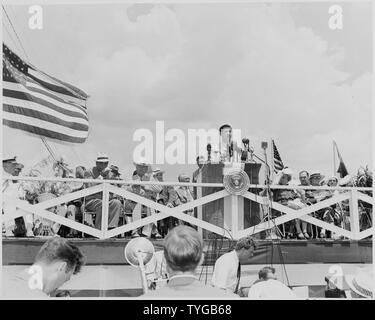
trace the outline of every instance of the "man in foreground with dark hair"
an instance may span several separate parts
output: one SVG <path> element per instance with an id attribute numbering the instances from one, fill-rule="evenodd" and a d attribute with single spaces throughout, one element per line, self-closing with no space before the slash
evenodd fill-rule
<path id="1" fill-rule="evenodd" d="M 142 296 L 147 298 L 158 297 L 182 297 L 186 298 L 211 297 L 233 298 L 238 297 L 232 293 L 227 293 L 224 291 L 202 283 L 196 276 L 196 269 L 203 261 L 203 242 L 202 238 L 197 231 L 190 227 L 181 225 L 174 228 L 166 235 L 164 246 L 164 254 L 167 266 L 167 271 L 169 275 L 169 281 L 167 285 L 154 291 L 150 291 Z"/>
<path id="2" fill-rule="evenodd" d="M 55 237 L 47 241 L 41 248 L 35 258 L 34 264 L 20 273 L 9 279 L 3 279 L 2 293 L 2 297 L 15 299 L 34 298 L 44 299 L 50 296 L 53 296 L 57 289 L 70 279 L 73 274 L 79 273 L 81 268 L 84 263 L 84 257 L 79 248 L 65 238 Z"/>
<path id="3" fill-rule="evenodd" d="M 239 294 L 240 290 L 241 264 L 244 264 L 253 254 L 255 246 L 254 240 L 250 237 L 245 237 L 238 240 L 234 250 L 227 253 L 219 257 L 215 263 L 214 270 L 211 282 L 213 286 L 217 287 L 223 290 Z"/>

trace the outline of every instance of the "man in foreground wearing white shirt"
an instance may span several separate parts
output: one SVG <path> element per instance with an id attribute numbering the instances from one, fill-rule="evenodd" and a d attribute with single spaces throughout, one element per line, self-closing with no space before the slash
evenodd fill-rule
<path id="1" fill-rule="evenodd" d="M 255 246 L 254 240 L 250 237 L 240 238 L 236 244 L 235 249 L 221 256 L 216 262 L 214 267 L 214 271 L 211 282 L 212 285 L 221 289 L 238 294 L 240 288 L 241 264 L 245 263 L 253 254 Z"/>
<path id="2" fill-rule="evenodd" d="M 295 293 L 288 286 L 277 280 L 274 267 L 263 267 L 259 272 L 259 278 L 250 288 L 248 294 L 248 299 L 259 300 L 294 300 L 298 299 Z"/>

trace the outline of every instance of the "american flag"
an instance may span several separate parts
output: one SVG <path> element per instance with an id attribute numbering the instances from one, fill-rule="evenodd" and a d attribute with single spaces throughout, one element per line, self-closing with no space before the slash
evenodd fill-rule
<path id="1" fill-rule="evenodd" d="M 273 156 L 273 162 L 274 170 L 275 174 L 276 174 L 284 168 L 284 165 L 281 158 L 276 146 L 274 142 L 274 140 L 272 140 Z"/>
<path id="2" fill-rule="evenodd" d="M 18 129 L 44 137 L 55 139 L 66 142 L 77 143 L 84 143 L 88 135 L 89 127 L 88 116 L 86 106 L 87 94 L 81 90 L 73 86 L 46 74 L 23 60 L 3 43 L 3 124 L 12 128 Z"/>

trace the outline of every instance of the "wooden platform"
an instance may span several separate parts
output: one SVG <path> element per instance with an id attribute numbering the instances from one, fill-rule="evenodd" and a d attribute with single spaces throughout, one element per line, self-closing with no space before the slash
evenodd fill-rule
<path id="1" fill-rule="evenodd" d="M 247 265 L 286 264 L 336 263 L 372 263 L 372 239 L 356 241 L 348 240 L 281 240 L 275 241 L 263 240 L 259 240 L 254 256 L 249 258 Z M 109 239 L 105 240 L 91 239 L 71 239 L 71 241 L 77 244 L 85 255 L 87 265 L 122 265 L 126 264 L 123 252 L 126 245 L 131 239 Z M 42 238 L 3 238 L 2 259 L 4 265 L 27 265 L 32 264 L 34 258 L 40 247 L 48 239 Z M 220 255 L 232 249 L 234 243 L 228 240 L 205 240 L 205 265 L 212 265 Z M 156 251 L 162 249 L 163 240 L 152 240 Z"/>
<path id="2" fill-rule="evenodd" d="M 59 289 L 64 290 L 69 290 L 73 297 L 119 297 L 128 298 L 140 296 L 142 294 L 140 273 L 138 269 L 127 265 L 101 265 L 97 266 L 84 266 L 79 274 L 72 276 L 72 278 Z M 329 273 L 330 267 L 334 264 L 289 264 L 285 265 L 275 264 L 274 265 L 278 279 L 295 290 L 304 292 L 301 298 L 324 298 L 324 292 L 326 284 L 324 279 Z M 241 286 L 246 287 L 251 285 L 258 277 L 258 271 L 265 265 L 247 265 L 242 268 L 241 279 Z M 23 270 L 26 266 L 18 265 L 4 266 L 2 273 L 3 279 L 12 278 Z M 197 269 L 197 274 L 201 282 L 206 283 L 210 283 L 212 276 L 213 266 L 204 266 Z M 358 268 L 363 268 L 369 264 L 339 264 L 343 271 L 343 275 L 354 274 Z"/>

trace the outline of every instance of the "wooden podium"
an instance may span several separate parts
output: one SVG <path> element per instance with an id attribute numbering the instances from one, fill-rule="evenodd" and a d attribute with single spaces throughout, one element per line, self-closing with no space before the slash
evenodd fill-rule
<path id="1" fill-rule="evenodd" d="M 241 230 L 257 224 L 260 220 L 260 205 L 241 196 L 235 197 L 229 196 L 214 201 L 199 207 L 197 211 L 197 217 L 205 221 L 224 228 L 228 230 L 232 230 L 232 227 Z M 222 183 L 223 181 L 224 171 L 227 166 L 223 163 L 207 163 L 202 167 L 199 181 L 203 183 Z M 243 163 L 239 164 L 248 175 L 251 184 L 259 184 L 259 172 L 262 165 L 258 163 Z M 197 193 L 198 197 L 205 196 L 224 189 L 223 187 L 204 187 L 202 188 L 198 188 Z M 232 226 L 232 214 L 238 214 L 238 226 Z M 233 205 L 233 201 L 236 201 L 236 205 L 238 208 L 238 212 L 232 212 Z M 208 238 L 209 231 L 203 230 L 203 238 Z M 249 190 L 255 193 L 257 190 Z"/>

